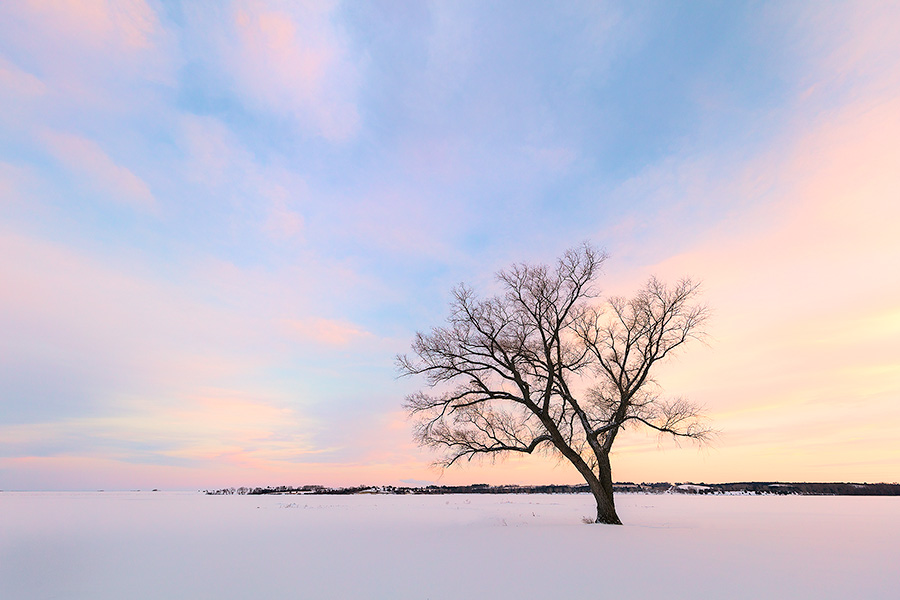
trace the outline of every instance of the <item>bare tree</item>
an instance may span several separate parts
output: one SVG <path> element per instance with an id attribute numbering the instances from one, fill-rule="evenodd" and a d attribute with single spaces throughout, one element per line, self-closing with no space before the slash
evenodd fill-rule
<path id="1" fill-rule="evenodd" d="M 408 395 L 405 406 L 416 419 L 415 434 L 420 444 L 443 451 L 442 467 L 481 456 L 497 457 L 517 453 L 546 452 L 568 460 L 583 476 L 597 502 L 597 523 L 621 524 L 614 505 L 610 453 L 619 430 L 630 425 L 644 425 L 664 434 L 704 441 L 710 434 L 695 406 L 683 399 L 667 400 L 660 396 L 649 372 L 688 340 L 701 337 L 708 308 L 694 302 L 699 287 L 687 278 L 670 287 L 653 278 L 631 299 L 614 297 L 600 304 L 595 284 L 607 255 L 586 244 L 559 257 L 556 266 L 519 264 L 496 275 L 505 293 L 481 300 L 465 284 L 454 289 L 448 325 L 417 334 L 411 348 L 415 356 L 398 356 L 399 369 L 405 375 L 424 375 L 431 390 Z"/>

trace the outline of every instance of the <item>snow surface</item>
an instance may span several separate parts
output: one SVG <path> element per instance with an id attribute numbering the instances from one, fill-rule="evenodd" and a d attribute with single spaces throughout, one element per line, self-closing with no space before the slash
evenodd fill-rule
<path id="1" fill-rule="evenodd" d="M 586 525 L 581 520 L 592 513 L 592 499 L 586 495 L 320 496 L 207 496 L 195 493 L 52 493 L 0 492 L 0 598 L 6 599 L 399 598 L 520 598 L 897 598 L 900 583 L 900 497 L 617 495 L 617 505 L 625 527 Z"/>

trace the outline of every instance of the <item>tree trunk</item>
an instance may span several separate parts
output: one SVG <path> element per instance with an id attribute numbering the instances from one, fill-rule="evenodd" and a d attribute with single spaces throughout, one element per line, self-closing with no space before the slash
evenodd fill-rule
<path id="1" fill-rule="evenodd" d="M 613 488 L 611 470 L 608 455 L 603 454 L 598 460 L 598 473 L 599 477 L 592 476 L 588 481 L 589 486 L 597 504 L 597 514 L 595 522 L 598 523 L 619 525 L 623 524 L 616 513 L 613 495 Z"/>
<path id="2" fill-rule="evenodd" d="M 597 515 L 594 523 L 621 525 L 621 521 L 616 513 L 613 496 L 613 488 L 611 470 L 608 454 L 601 448 L 595 448 L 594 452 L 598 463 L 598 473 L 594 473 L 590 466 L 584 461 L 582 457 L 567 444 L 553 422 L 547 418 L 545 424 L 553 437 L 553 441 L 557 448 L 572 464 L 584 478 L 597 503 Z"/>

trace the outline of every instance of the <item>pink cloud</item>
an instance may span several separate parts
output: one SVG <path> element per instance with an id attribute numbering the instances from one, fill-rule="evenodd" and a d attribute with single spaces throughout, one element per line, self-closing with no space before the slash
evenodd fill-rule
<path id="1" fill-rule="evenodd" d="M 20 68 L 38 76 L 43 87 L 42 103 L 37 107 L 25 103 L 26 111 L 38 113 L 31 116 L 33 130 L 48 124 L 48 116 L 56 117 L 71 112 L 81 121 L 86 111 L 101 109 L 106 117 L 153 107 L 152 101 L 160 85 L 173 85 L 176 80 L 177 52 L 173 32 L 166 31 L 153 8 L 143 0 L 125 0 L 113 2 L 104 0 L 27 0 L 20 2 L 0 2 L 0 23 L 6 24 L 3 33 L 5 46 Z M 35 81 L 18 78 L 18 89 L 36 91 Z"/>
<path id="2" fill-rule="evenodd" d="M 224 68 L 234 77 L 240 93 L 261 108 L 293 118 L 303 126 L 308 127 L 327 139 L 339 142 L 352 136 L 358 128 L 358 116 L 354 101 L 357 75 L 356 68 L 350 59 L 346 43 L 332 21 L 333 6 L 326 3 L 306 3 L 286 5 L 284 10 L 271 9 L 268 5 L 250 0 L 235 3 L 233 14 L 234 40 L 223 41 L 220 50 L 225 58 Z"/>
<path id="3" fill-rule="evenodd" d="M 94 189 L 104 192 L 114 201 L 146 211 L 156 211 L 156 202 L 147 184 L 130 170 L 118 164 L 93 140 L 70 134 L 47 131 L 43 136 L 46 146 L 52 155 L 71 171 L 90 183 Z"/>
<path id="4" fill-rule="evenodd" d="M 850 83 L 855 94 L 873 85 L 884 92 L 887 86 L 900 85 L 900 72 L 897 68 L 900 61 L 896 48 L 896 24 L 900 19 L 900 7 L 895 2 L 881 0 L 863 3 L 851 3 L 832 6 L 826 11 L 813 2 L 805 5 L 778 7 L 789 12 L 800 9 L 801 15 L 790 18 L 800 30 L 812 69 L 812 77 L 810 93 L 825 92 L 828 87 Z"/>
<path id="5" fill-rule="evenodd" d="M 10 91 L 20 96 L 31 97 L 42 95 L 46 92 L 46 86 L 40 79 L 33 75 L 22 70 L 1 56 L 0 57 L 0 93 L 7 93 Z"/>
<path id="6" fill-rule="evenodd" d="M 303 320 L 289 319 L 283 321 L 284 326 L 291 332 L 301 338 L 330 346 L 342 347 L 366 338 L 373 337 L 371 333 L 356 325 L 347 321 L 317 318 Z"/>
<path id="7" fill-rule="evenodd" d="M 145 443 L 159 443 L 161 455 L 209 464 L 220 462 L 264 466 L 269 463 L 299 458 L 319 451 L 308 442 L 309 432 L 315 429 L 315 424 L 284 404 L 279 395 L 260 389 L 250 391 L 215 388 L 208 388 L 167 401 L 134 401 L 117 406 L 117 414 L 95 419 L 83 419 L 81 425 L 95 437 L 117 440 L 141 440 Z"/>
<path id="8" fill-rule="evenodd" d="M 194 385 L 210 385 L 221 378 L 246 373 L 259 366 L 261 358 L 248 351 L 261 345 L 254 318 L 208 303 L 192 289 L 156 279 L 133 256 L 91 257 L 58 245 L 0 231 L 0 278 L 4 283 L 4 292 L 0 297 L 0 323 L 6 343 L 0 344 L 0 355 L 9 365 L 27 361 L 70 367 L 99 386 L 105 395 L 113 396 L 124 389 L 141 390 L 146 393 L 168 393 Z M 221 350 L 236 347 L 248 349 L 242 353 Z"/>
<path id="9" fill-rule="evenodd" d="M 4 204 L 11 205 L 13 204 L 24 205 L 29 191 L 37 185 L 39 181 L 39 177 L 32 168 L 0 162 L 0 207 Z"/>
<path id="10" fill-rule="evenodd" d="M 304 227 L 304 218 L 299 212 L 291 208 L 292 203 L 287 190 L 280 186 L 270 184 L 267 196 L 272 199 L 264 225 L 264 229 L 274 240 L 285 240 L 298 237 L 302 234 Z"/>
<path id="11" fill-rule="evenodd" d="M 305 221 L 302 211 L 302 203 L 310 196 L 305 180 L 297 174 L 276 166 L 261 164 L 220 121 L 209 117 L 187 117 L 182 120 L 182 136 L 188 159 L 184 165 L 184 176 L 188 179 L 202 183 L 207 189 L 214 189 L 222 196 L 256 216 L 259 229 L 274 242 L 302 241 Z"/>
<path id="12" fill-rule="evenodd" d="M 304 226 L 304 219 L 299 213 L 288 208 L 285 202 L 276 200 L 270 209 L 265 225 L 265 229 L 276 239 L 288 239 L 296 237 L 302 233 Z"/>
<path id="13" fill-rule="evenodd" d="M 151 46 L 151 39 L 157 32 L 159 24 L 155 13 L 144 0 L 118 0 L 111 2 L 104 0 L 29 0 L 21 3 L 20 11 L 28 20 L 38 21 L 56 33 L 78 39 L 82 44 L 102 46 L 116 45 L 121 49 L 143 49 Z"/>
<path id="14" fill-rule="evenodd" d="M 29 399 L 34 406 L 64 407 L 64 414 L 28 420 L 20 424 L 0 426 L 0 445 L 21 459 L 4 459 L 3 463 L 27 480 L 29 469 L 40 463 L 48 472 L 59 469 L 49 481 L 64 482 L 66 465 L 112 464 L 120 485 L 145 469 L 133 465 L 133 461 L 180 461 L 191 464 L 195 481 L 216 473 L 267 472 L 324 450 L 311 447 L 306 436 L 318 426 L 300 412 L 307 398 L 281 384 L 258 379 L 259 372 L 276 364 L 284 349 L 283 339 L 269 322 L 282 308 L 275 298 L 291 304 L 300 294 L 273 292 L 285 277 L 232 271 L 230 276 L 240 290 L 252 287 L 259 293 L 247 295 L 227 294 L 227 307 L 215 297 L 217 277 L 207 272 L 203 281 L 190 276 L 191 285 L 159 280 L 132 255 L 93 257 L 50 243 L 0 232 L 0 278 L 5 284 L 0 300 L 0 362 L 14 369 L 46 373 L 48 391 Z M 60 456 L 23 462 L 28 448 L 44 448 L 48 444 Z M 166 481 L 178 480 L 181 469 L 173 466 Z M 85 472 L 83 482 L 102 474 Z"/>

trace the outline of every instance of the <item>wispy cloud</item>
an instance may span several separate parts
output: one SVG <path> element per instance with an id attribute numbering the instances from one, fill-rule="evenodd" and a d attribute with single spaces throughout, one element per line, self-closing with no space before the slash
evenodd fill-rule
<path id="1" fill-rule="evenodd" d="M 0 89 L 8 93 L 11 92 L 19 96 L 30 97 L 38 96 L 46 92 L 46 85 L 36 76 L 23 70 L 1 56 L 0 57 Z"/>
<path id="2" fill-rule="evenodd" d="M 222 20 L 213 24 L 220 34 L 209 39 L 218 62 L 215 66 L 233 82 L 235 92 L 251 109 L 270 114 L 299 126 L 299 131 L 316 135 L 333 142 L 344 142 L 356 133 L 361 122 L 356 103 L 359 83 L 359 59 L 352 54 L 349 43 L 336 18 L 337 5 L 330 2 L 261 2 L 253 0 L 240 0 L 229 4 L 223 13 L 214 18 Z M 198 27 L 208 27 L 211 15 L 196 13 Z"/>
<path id="3" fill-rule="evenodd" d="M 373 335 L 353 323 L 336 320 L 318 318 L 307 320 L 287 320 L 283 323 L 290 331 L 301 338 L 331 346 L 346 346 L 361 339 L 368 338 Z"/>
<path id="4" fill-rule="evenodd" d="M 212 205 L 221 205 L 224 199 L 243 222 L 241 227 L 253 227 L 272 242 L 302 241 L 305 227 L 304 203 L 308 202 L 310 193 L 302 174 L 274 165 L 261 163 L 221 121 L 211 117 L 184 117 L 181 124 L 180 139 L 185 159 L 180 168 L 185 180 L 200 184 L 199 190 Z"/>
<path id="5" fill-rule="evenodd" d="M 129 169 L 116 163 L 95 141 L 76 135 L 47 131 L 43 136 L 49 152 L 76 176 L 82 179 L 113 201 L 132 206 L 145 211 L 155 211 L 157 207 L 155 199 L 147 184 Z"/>
<path id="6" fill-rule="evenodd" d="M 144 0 L 127 0 L 109 3 L 104 0 L 67 1 L 30 1 L 7 3 L 0 10 L 0 16 L 12 26 L 5 30 L 5 46 L 14 48 L 21 63 L 47 81 L 58 91 L 67 93 L 71 101 L 77 97 L 98 100 L 111 90 L 124 91 L 123 83 L 133 83 L 142 79 L 168 84 L 173 82 L 171 36 L 164 28 L 155 10 Z"/>

